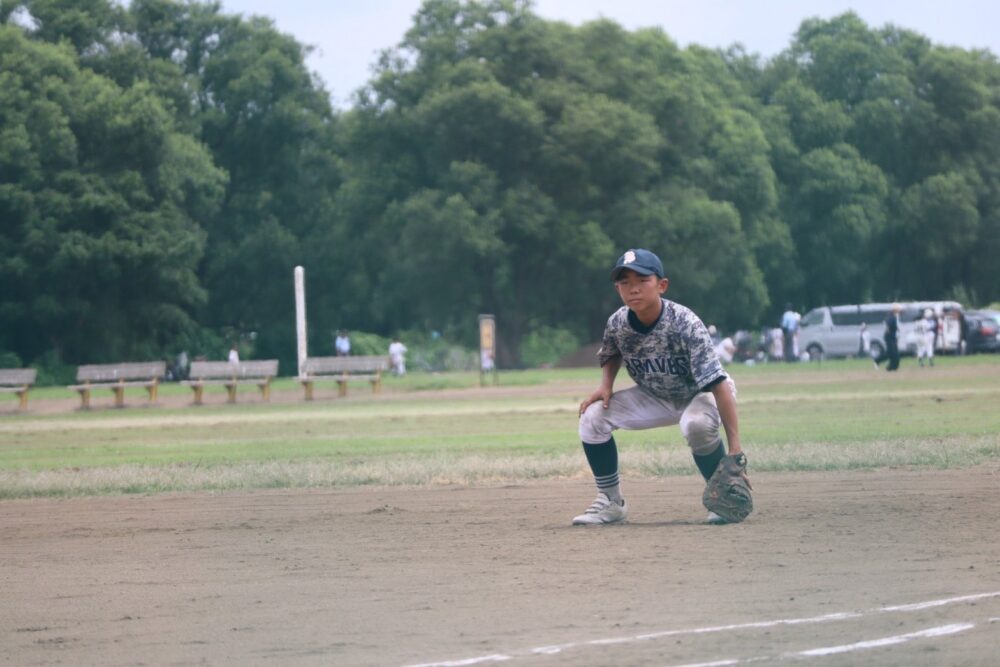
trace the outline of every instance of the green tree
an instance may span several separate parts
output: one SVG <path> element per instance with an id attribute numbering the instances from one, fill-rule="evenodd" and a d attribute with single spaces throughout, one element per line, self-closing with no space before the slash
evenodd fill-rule
<path id="1" fill-rule="evenodd" d="M 730 321 L 741 315 L 755 320 L 768 303 L 748 230 L 761 247 L 779 247 L 776 177 L 768 162 L 769 145 L 752 112 L 760 108 L 716 53 L 680 51 L 660 30 L 629 33 L 610 21 L 598 21 L 578 28 L 542 21 L 522 2 L 467 3 L 433 0 L 426 2 L 400 48 L 383 56 L 376 76 L 345 124 L 348 176 L 337 202 L 347 210 L 339 240 L 360 250 L 352 256 L 360 274 L 369 273 L 380 264 L 365 247 L 392 248 L 394 282 L 377 279 L 375 308 L 386 318 L 431 316 L 439 329 L 466 327 L 476 312 L 493 312 L 500 322 L 501 351 L 508 363 L 517 361 L 519 340 L 533 328 L 552 321 L 589 339 L 597 334 L 616 298 L 608 283 L 608 268 L 623 249 L 644 243 L 654 248 L 670 247 L 681 263 L 705 237 L 697 234 L 699 225 L 728 235 L 720 255 L 750 287 Z M 715 279 L 707 289 L 687 288 L 696 308 L 724 293 Z M 703 202 L 685 209 L 683 192 L 698 192 Z M 704 248 L 694 253 L 712 267 L 722 266 Z M 677 217 L 656 220 L 649 209 Z"/>
<path id="2" fill-rule="evenodd" d="M 306 243 L 317 238 L 316 229 L 329 223 L 330 203 L 339 184 L 337 151 L 334 145 L 335 120 L 326 93 L 303 64 L 308 50 L 292 38 L 277 31 L 271 21 L 257 17 L 244 18 L 224 14 L 218 2 L 166 0 L 136 0 L 115 20 L 116 31 L 127 38 L 117 39 L 81 60 L 91 69 L 110 78 L 123 87 L 145 85 L 173 117 L 174 126 L 188 135 L 191 143 L 207 146 L 215 172 L 225 174 L 224 193 L 196 219 L 206 239 L 198 266 L 198 280 L 207 292 L 198 315 L 201 325 L 238 334 L 256 333 L 255 354 L 293 360 L 295 336 L 288 336 L 293 319 L 290 280 L 292 268 L 308 259 Z"/>
<path id="3" fill-rule="evenodd" d="M 193 326 L 192 313 L 206 298 L 195 273 L 205 242 L 197 221 L 215 212 L 225 180 L 202 147 L 174 129 L 171 116 L 144 82 L 126 89 L 79 66 L 76 54 L 66 47 L 30 41 L 19 27 L 0 26 L 0 84 L 5 92 L 0 101 L 0 233 L 0 317 L 7 345 L 29 360 L 52 348 L 67 361 L 119 360 L 157 355 L 171 339 Z"/>
<path id="4" fill-rule="evenodd" d="M 705 321 L 726 329 L 745 328 L 754 323 L 768 304 L 768 295 L 762 274 L 749 247 L 738 212 L 732 203 L 717 201 L 697 189 L 672 186 L 665 186 L 649 192 L 637 193 L 617 210 L 618 215 L 637 221 L 637 226 L 643 230 L 634 245 L 658 249 L 670 284 L 668 296 L 694 309 Z"/>
<path id="5" fill-rule="evenodd" d="M 108 0 L 25 0 L 10 3 L 12 9 L 19 6 L 27 10 L 35 22 L 34 36 L 40 40 L 57 43 L 66 39 L 79 55 L 107 46 L 112 33 L 120 21 L 122 9 Z"/>
<path id="6" fill-rule="evenodd" d="M 871 268 L 878 259 L 874 255 L 875 241 L 883 232 L 886 221 L 886 200 L 888 185 L 881 170 L 861 158 L 856 149 L 846 144 L 840 144 L 827 148 L 816 149 L 804 155 L 801 161 L 801 176 L 787 210 L 795 243 L 802 260 L 805 278 L 804 295 L 806 304 L 819 304 L 857 301 L 857 294 L 870 293 L 874 288 Z"/>
<path id="7" fill-rule="evenodd" d="M 854 297 L 877 294 L 890 299 L 904 293 L 931 297 L 951 288 L 995 294 L 995 280 L 984 280 L 975 268 L 998 247 L 989 230 L 1000 200 L 998 109 L 1000 69 L 993 53 L 934 46 L 925 37 L 890 26 L 872 30 L 852 13 L 829 19 L 804 22 L 788 52 L 773 64 L 758 90 L 783 109 L 799 151 L 823 145 L 809 137 L 829 125 L 808 109 L 838 107 L 850 122 L 837 121 L 837 134 L 824 133 L 852 145 L 864 161 L 880 168 L 887 186 L 882 205 L 887 223 L 870 227 L 871 214 L 849 215 L 844 224 L 853 229 L 872 229 L 854 240 L 872 263 L 875 284 L 859 284 Z M 792 199 L 797 199 L 796 243 L 807 236 L 825 237 L 820 229 L 809 231 L 812 223 L 829 224 L 830 216 L 802 216 L 803 183 L 798 176 L 802 159 L 784 150 L 778 171 Z M 804 124 L 796 119 L 806 111 Z"/>
<path id="8" fill-rule="evenodd" d="M 962 174 L 952 173 L 934 175 L 908 189 L 903 196 L 898 234 L 908 239 L 906 251 L 897 258 L 903 267 L 904 287 L 908 293 L 920 293 L 930 282 L 946 288 L 967 284 L 970 255 L 980 234 L 981 223 L 975 190 Z"/>

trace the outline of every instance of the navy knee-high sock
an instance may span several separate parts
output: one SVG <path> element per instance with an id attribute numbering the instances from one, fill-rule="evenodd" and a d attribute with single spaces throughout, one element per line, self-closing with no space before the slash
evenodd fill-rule
<path id="1" fill-rule="evenodd" d="M 619 501 L 621 497 L 618 467 L 618 456 L 617 447 L 613 437 L 604 443 L 594 444 L 582 443 L 585 454 L 594 476 L 599 491 L 605 493 L 612 501 Z"/>
<path id="2" fill-rule="evenodd" d="M 710 479 L 725 454 L 725 450 L 721 438 L 716 449 L 708 454 L 703 455 L 693 454 L 694 460 L 700 472 L 706 481 Z"/>

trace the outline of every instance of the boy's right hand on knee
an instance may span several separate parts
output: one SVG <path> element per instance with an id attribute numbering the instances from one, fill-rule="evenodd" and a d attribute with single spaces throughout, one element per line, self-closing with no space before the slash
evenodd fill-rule
<path id="1" fill-rule="evenodd" d="M 610 388 L 601 387 L 596 390 L 587 398 L 581 402 L 579 409 L 579 415 L 582 416 L 583 414 L 590 405 L 598 401 L 601 401 L 604 408 L 607 409 L 609 405 L 610 398 L 613 392 Z"/>

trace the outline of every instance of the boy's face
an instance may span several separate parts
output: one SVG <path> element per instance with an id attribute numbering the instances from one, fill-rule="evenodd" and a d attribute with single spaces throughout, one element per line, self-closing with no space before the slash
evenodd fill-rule
<path id="1" fill-rule="evenodd" d="M 641 275 L 630 269 L 626 269 L 621 272 L 615 283 L 616 290 L 622 299 L 623 303 L 638 314 L 654 310 L 658 314 L 661 295 L 667 290 L 669 280 L 653 275 Z"/>

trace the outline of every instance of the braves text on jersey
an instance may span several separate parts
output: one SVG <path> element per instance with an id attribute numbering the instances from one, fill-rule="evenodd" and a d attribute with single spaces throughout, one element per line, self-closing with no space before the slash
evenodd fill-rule
<path id="1" fill-rule="evenodd" d="M 666 299 L 661 299 L 663 306 L 658 320 L 650 327 L 646 327 L 624 306 L 611 315 L 607 323 L 598 357 L 601 366 L 616 357 L 621 357 L 623 366 L 636 384 L 643 390 L 676 406 L 686 405 L 699 393 L 727 377 L 715 350 L 706 326 L 696 314 L 688 308 Z"/>

